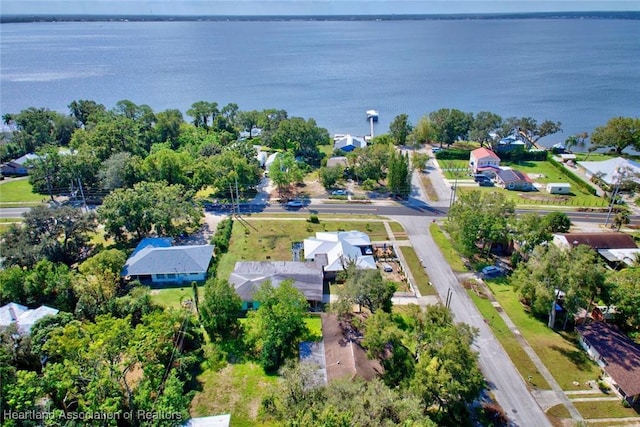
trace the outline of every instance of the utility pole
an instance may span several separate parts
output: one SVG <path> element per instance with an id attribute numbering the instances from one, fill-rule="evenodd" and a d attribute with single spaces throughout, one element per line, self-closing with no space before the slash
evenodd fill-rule
<path id="1" fill-rule="evenodd" d="M 236 197 L 237 209 L 238 217 L 240 214 L 240 206 L 238 189 L 237 174 L 235 177 L 235 183 Z"/>
<path id="2" fill-rule="evenodd" d="M 88 208 L 85 197 L 82 185 L 81 180 L 80 178 L 77 178 L 78 186 L 80 190 L 81 195 L 83 202 L 83 206 L 86 212 L 88 212 Z"/>
<path id="3" fill-rule="evenodd" d="M 607 227 L 609 222 L 616 199 L 624 177 L 624 173 L 625 172 L 621 173 L 618 166 L 615 170 L 618 176 L 618 180 L 610 201 L 608 213 L 605 222 L 605 227 Z"/>
<path id="4" fill-rule="evenodd" d="M 235 216 L 235 209 L 234 198 L 233 189 L 231 183 L 229 185 L 231 201 L 232 211 L 232 217 Z"/>

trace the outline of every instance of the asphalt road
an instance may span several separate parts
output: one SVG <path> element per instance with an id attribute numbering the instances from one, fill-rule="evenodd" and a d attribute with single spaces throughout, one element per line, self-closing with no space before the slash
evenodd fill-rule
<path id="1" fill-rule="evenodd" d="M 514 425 L 542 427 L 551 425 L 543 411 L 528 390 L 521 376 L 462 286 L 432 238 L 428 230 L 429 217 L 393 216 L 391 218 L 403 224 L 414 249 L 419 257 L 424 260 L 425 269 L 442 300 L 446 301 L 447 292 L 452 291 L 450 306 L 456 321 L 466 323 L 478 329 L 479 333 L 472 348 L 479 353 L 479 365 L 487 380 L 490 390 L 507 414 Z"/>

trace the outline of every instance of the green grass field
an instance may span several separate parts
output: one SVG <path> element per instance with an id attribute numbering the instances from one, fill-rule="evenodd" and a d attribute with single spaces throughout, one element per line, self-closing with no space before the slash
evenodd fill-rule
<path id="1" fill-rule="evenodd" d="M 640 417 L 640 414 L 638 410 L 633 408 L 625 408 L 622 404 L 620 399 L 615 401 L 592 401 L 574 402 L 573 404 L 585 419 L 609 418 Z"/>
<path id="2" fill-rule="evenodd" d="M 276 387 L 278 377 L 274 375 L 267 375 L 261 366 L 253 362 L 243 362 L 245 363 L 229 364 L 219 371 L 205 370 L 197 379 L 201 385 L 201 390 L 197 392 L 191 404 L 191 416 L 209 416 L 213 414 L 219 414 L 232 413 L 231 426 L 240 427 L 260 425 L 268 425 L 257 421 L 258 413 L 263 398 Z"/>
<path id="3" fill-rule="evenodd" d="M 34 193 L 28 179 L 5 179 L 4 181 L 0 181 L 0 206 L 8 207 L 17 206 L 34 206 L 46 201 L 47 197 L 46 195 L 38 194 Z"/>
<path id="4" fill-rule="evenodd" d="M 188 284 L 183 285 L 185 286 L 168 288 L 152 289 L 151 292 L 151 298 L 152 302 L 163 307 L 180 309 L 183 301 L 193 299 L 193 294 L 191 286 Z M 198 288 L 198 294 L 201 301 L 204 297 L 204 285 L 200 285 Z"/>

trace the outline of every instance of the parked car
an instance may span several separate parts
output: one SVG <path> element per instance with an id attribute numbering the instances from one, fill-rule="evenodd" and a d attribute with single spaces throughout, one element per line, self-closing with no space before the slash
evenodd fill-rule
<path id="1" fill-rule="evenodd" d="M 487 176 L 483 174 L 475 174 L 474 177 L 474 181 L 479 183 L 485 181 L 490 181 L 490 178 Z"/>
<path id="2" fill-rule="evenodd" d="M 345 190 L 339 189 L 337 190 L 335 190 L 330 194 L 335 195 L 342 196 L 347 195 L 347 192 Z"/>
<path id="3" fill-rule="evenodd" d="M 433 149 L 432 147 L 432 152 L 435 153 L 436 153 L 442 150 L 440 147 L 434 147 Z"/>
<path id="4" fill-rule="evenodd" d="M 298 199 L 294 199 L 287 202 L 285 206 L 289 209 L 298 209 L 304 206 L 304 202 L 302 200 Z"/>
<path id="5" fill-rule="evenodd" d="M 382 268 L 384 272 L 392 272 L 393 270 L 393 269 L 390 265 L 385 263 L 386 264 L 382 264 Z"/>
<path id="6" fill-rule="evenodd" d="M 503 273 L 501 269 L 497 266 L 491 265 L 492 266 L 487 266 L 482 269 L 482 274 L 485 276 L 492 277 L 500 275 Z"/>
<path id="7" fill-rule="evenodd" d="M 492 181 L 488 180 L 483 180 L 485 181 L 479 181 L 478 184 L 480 186 L 485 186 L 490 187 L 494 186 L 494 183 Z"/>

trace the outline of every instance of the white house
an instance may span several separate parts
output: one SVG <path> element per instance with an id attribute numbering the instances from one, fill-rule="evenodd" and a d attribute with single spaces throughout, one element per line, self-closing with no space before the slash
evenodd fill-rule
<path id="1" fill-rule="evenodd" d="M 355 263 L 356 267 L 360 269 L 375 269 L 377 268 L 373 254 L 373 250 L 369 236 L 363 232 L 355 231 L 341 231 L 337 232 L 317 232 L 315 237 L 305 239 L 303 243 L 305 260 L 313 261 L 322 266 L 325 274 L 325 278 L 333 278 L 338 272 L 343 270 L 350 262 Z"/>
<path id="2" fill-rule="evenodd" d="M 570 194 L 571 190 L 571 187 L 569 183 L 548 183 L 546 186 L 546 190 L 551 194 Z"/>
<path id="3" fill-rule="evenodd" d="M 23 335 L 29 335 L 32 327 L 39 320 L 50 315 L 52 316 L 57 314 L 60 310 L 43 305 L 35 309 L 30 309 L 20 304 L 14 303 L 8 303 L 0 308 L 0 327 L 6 327 L 12 324 L 16 324 L 18 332 Z"/>
<path id="4" fill-rule="evenodd" d="M 576 163 L 584 169 L 586 175 L 590 178 L 597 177 L 609 186 L 615 186 L 621 181 L 624 185 L 624 181 L 640 184 L 640 163 L 620 157 L 616 157 L 605 161 L 594 161 L 592 162 L 584 161 Z"/>
<path id="5" fill-rule="evenodd" d="M 121 274 L 124 278 L 132 280 L 137 279 L 143 282 L 150 282 L 155 284 L 184 283 L 197 282 L 206 280 L 207 271 L 213 255 L 214 245 L 171 246 L 172 240 L 168 238 L 145 238 L 140 243 L 126 262 Z"/>
<path id="6" fill-rule="evenodd" d="M 486 171 L 492 171 L 494 172 L 498 170 L 500 165 L 500 158 L 492 151 L 488 149 L 483 147 L 471 151 L 469 163 L 470 167 L 474 173 L 480 173 Z"/>
<path id="7" fill-rule="evenodd" d="M 345 152 L 350 152 L 357 148 L 363 148 L 367 146 L 367 142 L 364 138 L 356 137 L 348 134 L 346 135 L 337 135 L 334 138 L 334 149 L 339 149 Z"/>

